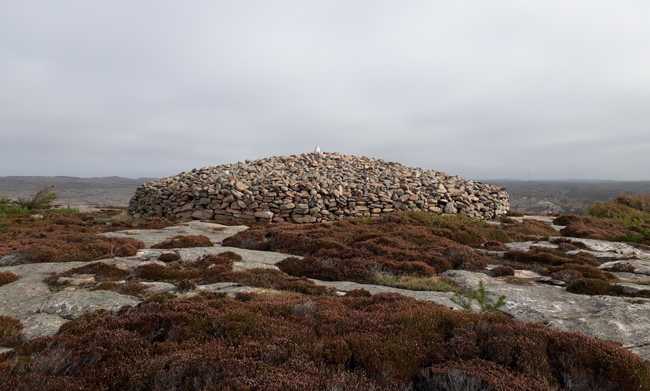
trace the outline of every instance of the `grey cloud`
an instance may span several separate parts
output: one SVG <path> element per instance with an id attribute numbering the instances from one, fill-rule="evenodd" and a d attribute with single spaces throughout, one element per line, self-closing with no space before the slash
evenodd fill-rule
<path id="1" fill-rule="evenodd" d="M 0 175 L 166 176 L 197 167 L 261 157 L 309 152 L 318 144 L 325 151 L 371 156 L 474 178 L 525 178 L 530 170 L 538 180 L 575 178 L 647 180 L 649 151 L 650 55 L 650 6 L 646 2 L 598 3 L 583 1 L 409 2 L 369 1 L 137 2 L 29 1 L 0 4 Z"/>

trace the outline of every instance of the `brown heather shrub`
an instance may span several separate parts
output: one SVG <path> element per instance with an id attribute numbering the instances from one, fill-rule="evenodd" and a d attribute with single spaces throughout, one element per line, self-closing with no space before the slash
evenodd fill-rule
<path id="1" fill-rule="evenodd" d="M 524 234 L 503 231 L 479 221 L 475 222 L 468 218 L 457 221 L 436 220 L 423 214 L 396 213 L 368 221 L 341 221 L 330 224 L 294 225 L 290 224 L 278 224 L 251 228 L 225 240 L 223 245 L 251 249 L 277 251 L 307 257 L 303 260 L 293 259 L 286 260 L 277 266 L 289 274 L 325 280 L 348 280 L 372 284 L 371 268 L 394 268 L 396 274 L 405 272 L 394 266 L 400 264 L 418 262 L 424 263 L 439 273 L 450 269 L 481 270 L 488 264 L 469 245 L 477 247 L 486 242 L 508 242 L 527 238 Z M 415 274 L 429 275 L 430 271 L 420 268 Z"/>
<path id="2" fill-rule="evenodd" d="M 612 272 L 622 272 L 633 273 L 636 268 L 635 266 L 628 262 L 622 263 L 624 262 L 619 262 L 606 269 L 603 269 Z"/>
<path id="3" fill-rule="evenodd" d="M 293 277 L 283 272 L 273 269 L 252 269 L 241 271 L 233 271 L 233 261 L 220 255 L 205 255 L 194 262 L 188 262 L 181 265 L 172 266 L 155 264 L 147 264 L 136 267 L 129 278 L 132 281 L 163 281 L 175 284 L 183 291 L 194 289 L 197 284 L 210 284 L 220 282 L 234 282 L 249 286 L 282 291 L 287 291 L 311 295 L 322 295 L 331 292 L 328 288 L 314 283 L 305 278 Z"/>
<path id="4" fill-rule="evenodd" d="M 562 236 L 569 237 L 593 239 L 614 241 L 628 234 L 634 234 L 634 232 L 629 230 L 623 225 L 612 220 L 598 218 L 590 216 L 564 215 L 555 219 L 553 223 L 557 225 L 562 225 L 567 226 L 560 231 Z"/>
<path id="5" fill-rule="evenodd" d="M 551 273 L 551 277 L 563 281 L 567 283 L 571 283 L 580 279 L 584 278 L 583 274 L 577 270 L 565 268 Z"/>
<path id="6" fill-rule="evenodd" d="M 346 292 L 346 297 L 372 297 L 372 295 L 368 290 L 364 289 L 357 289 Z"/>
<path id="7" fill-rule="evenodd" d="M 20 276 L 15 274 L 11 272 L 0 272 L 0 286 L 1 286 L 12 283 L 20 279 Z"/>
<path id="8" fill-rule="evenodd" d="M 20 342 L 20 330 L 22 329 L 22 325 L 19 319 L 8 316 L 0 316 L 0 346 L 5 347 L 12 347 L 18 345 Z"/>
<path id="9" fill-rule="evenodd" d="M 536 263 L 548 265 L 560 265 L 571 262 L 571 259 L 567 258 L 566 255 L 558 251 L 541 247 L 531 247 L 530 251 L 513 250 L 507 251 L 504 255 L 504 259 L 525 263 Z"/>
<path id="10" fill-rule="evenodd" d="M 184 248 L 203 247 L 211 247 L 215 245 L 204 235 L 187 235 L 185 236 L 176 236 L 172 238 L 151 246 L 151 248 L 164 249 Z"/>
<path id="11" fill-rule="evenodd" d="M 612 285 L 607 282 L 600 279 L 587 278 L 583 278 L 575 281 L 568 285 L 566 289 L 568 292 L 573 293 L 591 295 L 606 295 L 612 291 Z"/>
<path id="12" fill-rule="evenodd" d="M 162 229 L 174 225 L 174 222 L 164 218 L 156 217 L 151 217 L 145 221 L 138 224 L 135 228 L 140 229 Z"/>
<path id="13" fill-rule="evenodd" d="M 90 274 L 95 275 L 95 281 L 115 281 L 123 279 L 127 276 L 128 272 L 117 267 L 103 262 L 94 262 L 87 265 L 71 269 L 65 272 L 51 275 L 43 280 L 47 283 L 54 283 L 61 277 L 72 277 L 77 274 Z"/>
<path id="14" fill-rule="evenodd" d="M 615 279 L 617 278 L 610 273 L 604 272 L 598 268 L 588 265 L 573 263 L 570 263 L 559 266 L 552 266 L 548 268 L 550 273 L 555 273 L 560 272 L 564 270 L 574 270 L 578 272 L 585 278 L 592 279 L 596 279 L 604 281 Z"/>
<path id="15" fill-rule="evenodd" d="M 416 390 L 464 390 L 450 387 L 471 384 L 472 390 L 541 390 L 572 389 L 571 382 L 578 379 L 591 389 L 650 390 L 650 367 L 647 362 L 617 345 L 578 334 L 555 331 L 541 324 L 522 324 L 502 315 L 480 315 L 449 310 L 445 307 L 393 294 L 309 298 L 313 304 L 300 297 L 264 297 L 251 293 L 232 298 L 214 294 L 203 294 L 180 300 L 153 299 L 135 308 L 126 307 L 117 312 L 91 312 L 63 325 L 57 335 L 26 342 L 7 355 L 0 356 L 1 390 L 27 389 L 37 383 L 43 391 L 59 389 L 140 390 L 194 390 L 209 389 L 232 390 L 386 390 L 407 389 L 409 384 Z"/>
<path id="16" fill-rule="evenodd" d="M 578 247 L 572 244 L 573 243 L 562 242 L 558 244 L 558 250 L 565 252 L 573 251 L 578 249 Z"/>
<path id="17" fill-rule="evenodd" d="M 509 276 L 514 276 L 515 274 L 515 270 L 513 267 L 500 265 L 490 270 L 490 274 L 492 277 Z"/>
<path id="18" fill-rule="evenodd" d="M 483 244 L 483 247 L 488 250 L 493 251 L 507 251 L 508 248 L 503 243 L 496 241 L 488 241 Z"/>
<path id="19" fill-rule="evenodd" d="M 621 195 L 617 196 L 615 200 L 619 204 L 625 205 L 627 206 L 643 212 L 650 212 L 650 195 L 634 194 L 636 195 Z"/>
<path id="20" fill-rule="evenodd" d="M 217 255 L 219 256 L 224 257 L 234 261 L 240 261 L 244 259 L 238 254 L 231 251 L 226 251 L 228 252 L 224 252 Z"/>
<path id="21" fill-rule="evenodd" d="M 92 291 L 103 290 L 107 290 L 126 295 L 141 297 L 144 292 L 150 287 L 146 285 L 134 282 L 118 283 L 114 282 L 106 281 L 91 289 Z"/>
<path id="22" fill-rule="evenodd" d="M 169 262 L 173 262 L 181 259 L 179 255 L 175 253 L 162 253 L 158 258 L 159 261 L 168 263 Z"/>
<path id="23" fill-rule="evenodd" d="M 197 287 L 197 285 L 194 281 L 187 279 L 181 279 L 183 280 L 178 281 L 177 285 L 178 289 L 182 292 L 187 292 L 193 290 Z"/>
<path id="24" fill-rule="evenodd" d="M 162 281 L 171 282 L 189 279 L 197 278 L 201 275 L 199 271 L 186 269 L 179 266 L 164 266 L 151 263 L 153 264 L 147 264 L 136 267 L 133 271 L 132 277 L 148 281 Z"/>
<path id="25" fill-rule="evenodd" d="M 526 235 L 543 236 L 560 236 L 560 232 L 559 232 L 548 224 L 537 220 L 526 219 L 519 222 L 513 224 L 509 224 L 503 227 L 504 230 L 518 232 Z"/>

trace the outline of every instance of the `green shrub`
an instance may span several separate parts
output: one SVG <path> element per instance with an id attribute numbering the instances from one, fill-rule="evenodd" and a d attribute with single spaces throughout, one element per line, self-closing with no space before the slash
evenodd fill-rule
<path id="1" fill-rule="evenodd" d="M 608 218 L 625 225 L 634 224 L 650 223 L 650 213 L 641 211 L 620 203 L 604 202 L 606 203 L 597 203 L 588 209 L 589 215 L 601 218 Z"/>
<path id="2" fill-rule="evenodd" d="M 6 214 L 2 213 L 0 213 L 0 228 L 2 228 L 3 227 L 5 222 Z"/>
<path id="3" fill-rule="evenodd" d="M 29 210 L 25 207 L 19 205 L 13 204 L 8 204 L 6 205 L 0 205 L 0 213 L 4 214 L 23 215 L 31 214 L 31 211 Z"/>
<path id="4" fill-rule="evenodd" d="M 22 206 L 26 207 L 29 211 L 43 209 L 50 206 L 53 201 L 58 198 L 58 195 L 51 191 L 55 188 L 52 184 L 51 186 L 45 187 L 41 189 L 33 196 L 29 198 L 19 198 L 17 203 Z"/>
<path id="5" fill-rule="evenodd" d="M 474 312 L 472 305 L 473 300 L 476 300 L 480 308 L 479 313 L 502 313 L 498 309 L 505 305 L 506 296 L 502 294 L 496 302 L 492 299 L 486 298 L 485 287 L 484 289 L 483 281 L 479 281 L 479 289 L 472 292 L 466 295 L 461 295 L 460 293 L 456 293 L 450 300 L 462 307 L 464 312 Z"/>

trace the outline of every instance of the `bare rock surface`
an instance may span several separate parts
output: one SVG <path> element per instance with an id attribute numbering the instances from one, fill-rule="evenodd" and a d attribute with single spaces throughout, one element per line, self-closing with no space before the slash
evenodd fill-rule
<path id="1" fill-rule="evenodd" d="M 558 286 L 550 285 L 548 278 L 526 270 L 516 270 L 514 277 L 490 277 L 484 272 L 451 270 L 443 274 L 458 282 L 464 291 L 476 290 L 482 280 L 489 299 L 497 300 L 501 295 L 506 295 L 505 313 L 522 322 L 542 322 L 558 330 L 575 331 L 598 338 L 616 341 L 645 359 L 650 361 L 650 299 L 603 296 L 590 296 L 573 294 Z M 90 291 L 52 292 L 42 280 L 51 273 L 60 273 L 89 263 L 87 262 L 31 264 L 0 267 L 0 271 L 10 271 L 22 277 L 17 281 L 0 287 L 0 315 L 15 316 L 23 321 L 23 338 L 28 339 L 55 333 L 63 323 L 86 312 L 101 309 L 117 309 L 124 305 L 136 305 L 141 301 L 137 298 L 108 291 Z M 270 267 L 292 255 L 226 247 L 221 246 L 222 239 L 246 228 L 195 221 L 185 225 L 171 227 L 160 230 L 138 230 L 113 233 L 108 235 L 133 237 L 144 241 L 148 248 L 140 251 L 136 256 L 103 260 L 125 270 L 147 263 L 162 263 L 156 259 L 163 253 L 176 252 L 184 262 L 195 260 L 206 254 L 218 254 L 229 250 L 244 258 L 235 262 L 235 268 Z M 644 289 L 648 286 L 638 284 L 650 279 L 650 261 L 645 250 L 636 249 L 625 256 L 626 260 L 618 260 L 621 250 L 627 252 L 625 246 L 608 246 L 609 242 L 579 239 L 603 260 L 610 256 L 613 261 L 601 264 L 601 268 L 607 269 L 621 262 L 636 266 L 633 272 L 614 272 L 627 281 L 620 283 L 627 289 Z M 418 291 L 343 281 L 312 281 L 335 288 L 337 296 L 351 290 L 363 288 L 372 293 L 393 292 L 459 309 L 450 299 L 454 295 L 449 292 Z M 163 250 L 149 248 L 154 244 L 176 235 L 205 234 L 216 244 L 211 247 Z M 257 292 L 262 290 L 231 282 L 197 286 L 195 291 L 213 291 L 231 294 L 238 292 Z M 532 246 L 555 246 L 548 242 L 523 242 L 510 246 L 527 251 Z M 151 290 L 176 291 L 175 285 L 163 282 L 150 283 Z M 76 276 L 82 280 L 90 276 Z"/>
<path id="2" fill-rule="evenodd" d="M 111 237 L 126 237 L 135 239 L 144 242 L 147 247 L 160 243 L 175 236 L 198 235 L 202 235 L 207 237 L 215 244 L 220 244 L 224 239 L 244 230 L 248 228 L 245 226 L 228 226 L 217 224 L 197 221 L 193 221 L 182 225 L 168 227 L 157 230 L 143 229 L 145 230 L 133 230 L 103 233 L 100 235 Z"/>

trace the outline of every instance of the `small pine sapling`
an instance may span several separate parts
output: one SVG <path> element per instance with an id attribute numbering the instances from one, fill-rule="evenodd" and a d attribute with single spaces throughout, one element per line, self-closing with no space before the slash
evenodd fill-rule
<path id="1" fill-rule="evenodd" d="M 456 294 L 450 298 L 451 301 L 457 304 L 466 312 L 475 312 L 472 306 L 473 299 L 477 301 L 480 308 L 479 313 L 485 314 L 486 313 L 502 313 L 498 309 L 505 305 L 506 296 L 502 294 L 496 302 L 492 299 L 486 297 L 485 289 L 482 280 L 479 283 L 479 289 L 472 292 L 466 295 Z"/>

